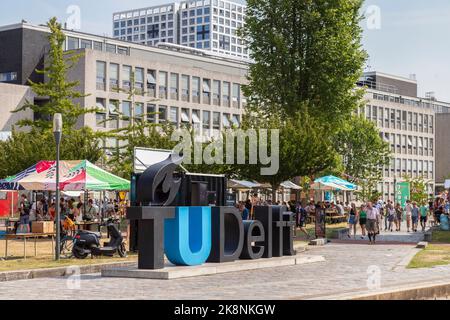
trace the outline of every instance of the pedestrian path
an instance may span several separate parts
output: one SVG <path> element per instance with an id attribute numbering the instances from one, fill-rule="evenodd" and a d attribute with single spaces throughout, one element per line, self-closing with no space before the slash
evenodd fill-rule
<path id="1" fill-rule="evenodd" d="M 425 232 L 423 232 L 419 224 L 418 232 L 407 232 L 407 227 L 406 222 L 402 223 L 400 232 L 395 231 L 395 226 L 393 231 L 385 230 L 384 219 L 380 227 L 380 233 L 376 239 L 377 242 L 396 243 L 417 243 L 423 241 Z M 368 236 L 362 238 L 361 233 L 361 229 L 358 224 L 356 238 L 352 235 L 348 240 L 352 242 L 359 241 L 368 241 Z M 347 238 L 344 238 L 343 241 L 347 240 Z M 428 231 L 429 227 L 425 230 Z"/>
<path id="2" fill-rule="evenodd" d="M 156 280 L 103 278 L 99 275 L 81 275 L 79 279 L 73 278 L 56 278 L 27 280 L 2 283 L 0 299 L 25 299 L 29 300 L 52 299 L 65 299 L 69 300 L 84 299 L 90 300 L 109 299 L 167 299 L 171 300 L 186 299 L 190 300 L 205 299 L 218 299 L 235 300 L 258 299 L 268 300 L 279 299 L 324 299 L 342 294 L 368 293 L 415 284 L 442 282 L 443 278 L 450 273 L 450 266 L 441 266 L 425 269 L 406 269 L 406 263 L 418 250 L 412 245 L 387 245 L 379 244 L 372 246 L 367 245 L 337 244 L 332 243 L 323 247 L 311 248 L 305 255 L 324 256 L 326 261 L 313 264 L 274 268 L 175 280 Z"/>

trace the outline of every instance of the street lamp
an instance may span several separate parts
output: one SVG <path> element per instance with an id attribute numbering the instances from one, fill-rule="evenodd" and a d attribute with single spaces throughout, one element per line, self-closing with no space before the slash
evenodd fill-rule
<path id="1" fill-rule="evenodd" d="M 59 171 L 60 163 L 59 165 L 60 155 L 60 145 L 62 134 L 63 122 L 61 113 L 55 113 L 53 120 L 53 131 L 56 143 L 56 202 L 55 206 L 56 212 L 56 241 L 55 256 L 55 260 L 60 261 L 60 231 L 61 227 L 60 214 L 60 182 Z"/>

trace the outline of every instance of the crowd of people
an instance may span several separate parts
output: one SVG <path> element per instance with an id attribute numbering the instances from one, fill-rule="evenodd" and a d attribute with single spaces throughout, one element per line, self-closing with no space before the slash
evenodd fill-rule
<path id="1" fill-rule="evenodd" d="M 429 227 L 439 225 L 441 221 L 441 215 L 450 215 L 450 195 L 447 197 L 438 197 L 434 200 L 418 202 L 408 200 L 404 206 L 389 200 L 385 202 L 381 199 L 376 202 L 367 202 L 357 206 L 355 203 L 331 202 L 317 202 L 311 201 L 305 205 L 300 202 L 291 201 L 289 202 L 277 202 L 273 203 L 269 200 L 262 202 L 255 193 L 251 198 L 244 202 L 240 202 L 237 206 L 241 213 L 244 220 L 253 220 L 253 207 L 258 206 L 285 205 L 289 211 L 295 213 L 297 228 L 305 234 L 308 239 L 311 238 L 306 229 L 309 217 L 316 217 L 316 212 L 320 211 L 324 217 L 326 211 L 330 211 L 335 212 L 337 216 L 343 216 L 347 222 L 349 231 L 348 238 L 357 238 L 358 226 L 361 231 L 360 238 L 364 239 L 368 238 L 370 244 L 375 244 L 377 235 L 383 230 L 387 232 L 401 232 L 403 223 L 406 222 L 406 232 L 416 233 L 420 229 L 423 233 L 429 225 Z"/>
<path id="2" fill-rule="evenodd" d="M 119 202 L 115 199 L 111 199 L 103 201 L 96 201 L 90 198 L 85 205 L 80 196 L 78 199 L 61 197 L 59 202 L 60 214 L 60 220 L 63 221 L 67 218 L 74 222 L 78 222 L 99 220 L 103 218 L 108 218 L 116 215 L 119 211 Z M 20 218 L 19 225 L 29 225 L 31 229 L 32 221 L 55 221 L 56 213 L 56 199 L 43 198 L 32 203 L 29 200 L 26 194 L 22 194 L 21 197 L 18 208 Z"/>

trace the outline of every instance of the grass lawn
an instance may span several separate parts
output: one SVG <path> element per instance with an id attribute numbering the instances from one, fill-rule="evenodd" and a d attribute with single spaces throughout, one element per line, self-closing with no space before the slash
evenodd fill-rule
<path id="1" fill-rule="evenodd" d="M 427 268 L 440 265 L 446 265 L 450 264 L 450 231 L 445 231 L 437 230 L 432 232 L 432 240 L 429 246 L 418 253 L 412 260 L 409 264 L 407 268 Z"/>
<path id="2" fill-rule="evenodd" d="M 34 258 L 34 240 L 27 241 L 26 250 L 27 248 L 27 260 L 23 259 L 23 240 L 8 240 L 8 260 L 4 260 L 5 254 L 5 240 L 0 240 L 0 272 L 8 271 L 47 268 L 62 267 L 78 265 L 79 266 L 97 264 L 119 262 L 132 262 L 137 261 L 137 255 L 128 254 L 130 255 L 126 258 L 114 257 L 115 258 L 103 257 L 97 257 L 92 260 L 89 256 L 86 260 L 68 259 L 63 259 L 59 262 L 53 261 L 52 250 L 52 243 L 50 239 L 39 239 L 37 242 L 37 256 Z M 102 239 L 102 241 L 107 241 L 107 239 Z"/>
<path id="3" fill-rule="evenodd" d="M 443 231 L 437 230 L 439 231 L 433 231 L 432 236 L 432 242 L 435 243 L 446 243 L 450 244 L 450 231 Z"/>
<path id="4" fill-rule="evenodd" d="M 450 264 L 450 244 L 431 244 L 426 248 L 421 251 L 412 259 L 407 268 L 428 268 L 441 265 L 446 265 Z"/>
<path id="5" fill-rule="evenodd" d="M 63 259 L 58 262 L 54 261 L 52 257 L 50 256 L 30 257 L 25 260 L 21 258 L 19 259 L 13 259 L 2 261 L 0 261 L 0 272 L 20 270 L 40 269 L 49 268 L 63 267 L 74 266 L 80 266 L 111 263 L 118 262 L 133 262 L 137 261 L 137 255 L 130 255 L 126 258 L 122 258 L 116 257 L 112 258 L 104 257 L 100 257 L 92 259 L 90 257 L 84 260 L 70 259 Z"/>

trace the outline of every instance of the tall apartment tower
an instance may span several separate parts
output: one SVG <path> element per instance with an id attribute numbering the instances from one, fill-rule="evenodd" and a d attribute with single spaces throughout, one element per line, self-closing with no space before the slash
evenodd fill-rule
<path id="1" fill-rule="evenodd" d="M 219 55 L 225 55 L 243 59 L 249 59 L 249 53 L 243 42 L 237 35 L 237 30 L 244 25 L 245 15 L 245 5 L 231 1 L 221 0 L 201 0 L 197 1 L 186 1 L 127 11 L 113 14 L 113 38 L 153 46 L 157 46 L 163 43 L 175 44 L 212 52 Z"/>

